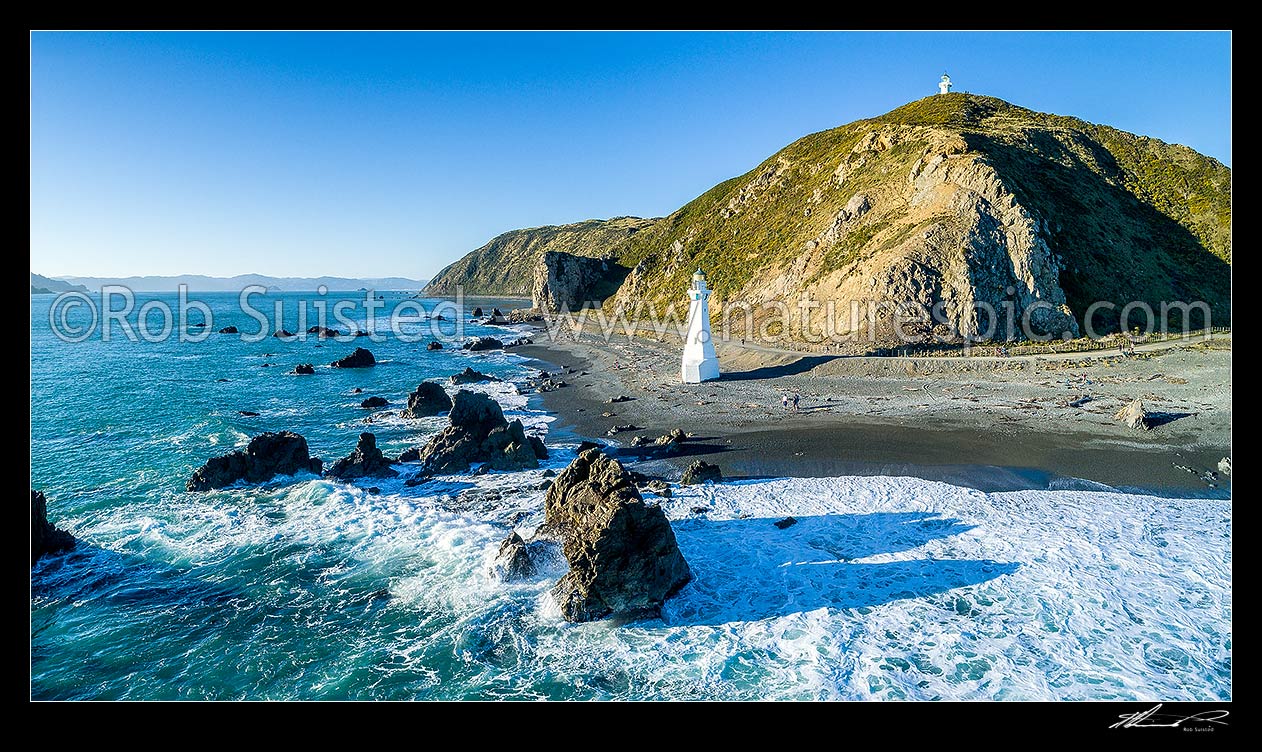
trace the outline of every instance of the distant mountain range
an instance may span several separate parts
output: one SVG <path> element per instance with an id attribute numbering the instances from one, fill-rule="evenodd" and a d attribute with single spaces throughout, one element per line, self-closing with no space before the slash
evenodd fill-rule
<path id="1" fill-rule="evenodd" d="M 198 275 L 114 277 L 82 277 L 68 276 L 55 279 L 46 278 L 32 273 L 32 294 L 39 287 L 49 292 L 61 292 L 75 285 L 97 291 L 104 285 L 122 285 L 134 291 L 175 291 L 181 283 L 187 285 L 189 290 L 201 292 L 238 291 L 250 285 L 261 285 L 271 290 L 286 291 L 312 291 L 321 286 L 338 291 L 354 291 L 362 288 L 378 290 L 421 290 L 428 281 L 397 277 L 375 278 L 347 278 L 326 276 L 313 278 L 297 277 L 275 277 L 253 274 L 238 275 L 231 277 L 215 277 Z"/>
<path id="2" fill-rule="evenodd" d="M 74 290 L 85 292 L 88 290 L 82 286 L 74 284 L 58 279 L 54 279 L 31 273 L 31 294 L 44 294 L 59 293 Z"/>

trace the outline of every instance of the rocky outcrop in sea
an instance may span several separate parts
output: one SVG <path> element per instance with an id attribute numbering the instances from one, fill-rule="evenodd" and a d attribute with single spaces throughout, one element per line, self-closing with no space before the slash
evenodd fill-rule
<path id="1" fill-rule="evenodd" d="M 545 498 L 545 520 L 535 537 L 559 540 L 570 569 L 551 591 L 566 620 L 580 622 L 615 616 L 623 619 L 658 616 L 663 602 L 691 580 L 691 571 L 679 548 L 669 522 L 660 506 L 644 502 L 631 475 L 619 462 L 596 450 L 585 451 L 556 477 Z M 511 537 L 500 550 L 513 550 Z"/>
<path id="2" fill-rule="evenodd" d="M 343 480 L 348 480 L 365 477 L 382 478 L 390 478 L 398 475 L 376 444 L 376 439 L 373 433 L 366 432 L 360 434 L 356 448 L 347 457 L 337 460 L 329 470 L 328 475 Z"/>
<path id="3" fill-rule="evenodd" d="M 310 457 L 306 438 L 296 433 L 287 431 L 263 433 L 252 438 L 246 448 L 212 458 L 196 471 L 186 484 L 186 489 L 191 492 L 223 488 L 238 482 L 261 483 L 269 480 L 278 475 L 291 475 L 301 472 L 321 473 L 322 463 L 320 459 Z"/>
<path id="4" fill-rule="evenodd" d="M 426 473 L 455 473 L 468 471 L 474 463 L 482 463 L 492 470 L 517 470 L 537 467 L 539 459 L 547 458 L 547 451 L 539 437 L 526 436 L 520 420 L 507 421 L 498 403 L 483 394 L 462 390 L 455 395 L 449 414 L 449 425 L 424 446 L 406 450 L 399 458 L 400 462 L 420 461 Z"/>
<path id="5" fill-rule="evenodd" d="M 47 518 L 47 502 L 43 492 L 31 490 L 31 564 L 33 565 L 43 556 L 73 549 L 76 544 L 76 540 L 73 535 L 52 525 Z"/>

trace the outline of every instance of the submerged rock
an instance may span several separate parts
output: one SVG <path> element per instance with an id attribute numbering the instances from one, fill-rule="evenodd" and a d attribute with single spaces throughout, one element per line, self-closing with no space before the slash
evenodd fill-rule
<path id="1" fill-rule="evenodd" d="M 337 368 L 361 368 L 374 366 L 376 362 L 372 353 L 366 349 L 357 347 L 351 354 L 335 361 L 331 365 Z"/>
<path id="2" fill-rule="evenodd" d="M 557 478 L 545 497 L 545 521 L 538 534 L 559 539 L 570 569 L 551 591 L 565 619 L 576 622 L 589 621 L 610 616 L 633 618 L 659 615 L 662 604 L 691 579 L 690 568 L 679 550 L 670 524 L 660 506 L 646 504 L 636 488 L 631 474 L 618 462 L 595 450 L 584 451 Z"/>
<path id="3" fill-rule="evenodd" d="M 433 351 L 442 350 L 444 346 L 441 342 L 436 341 L 432 341 L 427 344 L 427 351 Z"/>
<path id="4" fill-rule="evenodd" d="M 297 375 L 313 375 L 315 373 L 313 364 L 298 364 L 294 369 L 293 373 Z"/>
<path id="5" fill-rule="evenodd" d="M 1152 427 L 1149 421 L 1149 416 L 1144 407 L 1142 400 L 1135 399 L 1116 413 L 1113 418 L 1120 421 L 1128 427 L 1137 430 L 1148 430 Z"/>
<path id="6" fill-rule="evenodd" d="M 481 317 L 484 315 L 481 306 L 474 308 L 471 313 L 471 317 Z"/>
<path id="7" fill-rule="evenodd" d="M 217 333 L 226 334 L 236 334 L 240 332 L 236 326 L 227 326 L 220 329 Z"/>
<path id="8" fill-rule="evenodd" d="M 77 542 L 73 535 L 52 525 L 47 519 L 46 498 L 42 492 L 31 490 L 31 564 L 33 565 L 43 556 L 73 549 Z"/>
<path id="9" fill-rule="evenodd" d="M 452 400 L 441 386 L 432 382 L 422 382 L 408 397 L 407 408 L 401 413 L 401 417 L 413 419 L 433 416 L 451 409 L 452 405 Z"/>
<path id="10" fill-rule="evenodd" d="M 474 370 L 470 367 L 466 367 L 461 373 L 450 376 L 451 383 L 459 385 L 464 384 L 501 381 L 497 377 L 479 372 Z"/>
<path id="11" fill-rule="evenodd" d="M 376 445 L 375 434 L 366 432 L 360 434 L 357 446 L 348 457 L 337 460 L 330 469 L 328 474 L 335 478 L 346 480 L 364 477 L 386 478 L 397 476 L 397 472 L 390 467 L 391 464 Z"/>
<path id="12" fill-rule="evenodd" d="M 461 348 L 473 352 L 502 349 L 504 345 L 502 341 L 493 337 L 475 337 L 470 341 L 465 343 Z"/>
<path id="13" fill-rule="evenodd" d="M 307 328 L 307 334 L 317 334 L 319 338 L 333 338 L 343 336 L 339 330 L 333 329 L 318 325 Z"/>
<path id="14" fill-rule="evenodd" d="M 226 487 L 240 481 L 255 483 L 265 482 L 277 475 L 292 475 L 299 472 L 311 472 L 319 475 L 323 466 L 319 459 L 310 457 L 306 439 L 300 435 L 289 431 L 263 433 L 252 438 L 246 448 L 211 458 L 193 474 L 186 486 L 187 491 L 203 491 Z"/>
<path id="15" fill-rule="evenodd" d="M 372 408 L 383 407 L 389 404 L 388 400 L 386 398 L 378 396 L 371 396 L 361 401 L 360 406 L 363 408 Z"/>
<path id="16" fill-rule="evenodd" d="M 275 338 L 292 338 L 296 336 L 295 334 L 283 328 L 271 335 Z"/>
<path id="17" fill-rule="evenodd" d="M 797 524 L 798 520 L 791 516 L 789 516 L 773 523 L 777 528 L 783 530 Z"/>
<path id="18" fill-rule="evenodd" d="M 681 485 L 691 485 L 700 484 L 708 482 L 722 482 L 722 473 L 718 466 L 699 460 L 690 465 L 684 472 L 680 481 Z"/>
<path id="19" fill-rule="evenodd" d="M 547 456 L 541 442 L 533 441 L 526 437 L 520 420 L 507 422 L 498 403 L 482 394 L 461 390 L 455 395 L 448 416 L 450 424 L 422 448 L 415 448 L 402 453 L 400 461 L 420 460 L 426 473 L 450 473 L 467 471 L 473 463 L 486 463 L 486 468 L 498 470 L 513 470 L 537 467 L 538 460 Z"/>

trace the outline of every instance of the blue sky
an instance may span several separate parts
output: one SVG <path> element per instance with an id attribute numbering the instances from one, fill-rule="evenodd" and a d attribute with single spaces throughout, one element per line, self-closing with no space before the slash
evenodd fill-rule
<path id="1" fill-rule="evenodd" d="M 31 38 L 31 269 L 48 275 L 239 274 L 426 277 L 506 229 L 621 215 L 657 216 L 669 213 L 720 181 L 744 172 L 799 136 L 881 113 L 935 91 L 938 75 L 949 70 L 959 89 L 992 95 L 1037 110 L 1066 114 L 1183 144 L 1231 164 L 1230 35 L 1226 33 L 1076 34 L 848 33 L 746 34 L 36 34 Z"/>

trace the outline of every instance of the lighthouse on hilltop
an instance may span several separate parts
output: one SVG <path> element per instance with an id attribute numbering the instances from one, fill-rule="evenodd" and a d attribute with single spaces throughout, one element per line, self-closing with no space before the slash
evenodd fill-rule
<path id="1" fill-rule="evenodd" d="M 945 94 L 950 93 L 952 83 L 948 74 L 944 72 L 938 85 L 939 90 L 938 94 Z"/>
<path id="2" fill-rule="evenodd" d="M 692 282 L 688 292 L 690 300 L 687 335 L 683 353 L 681 369 L 681 378 L 684 383 L 698 383 L 719 378 L 720 373 L 718 360 L 712 339 L 708 303 L 710 292 L 707 288 L 705 274 L 699 268 L 692 277 Z"/>

